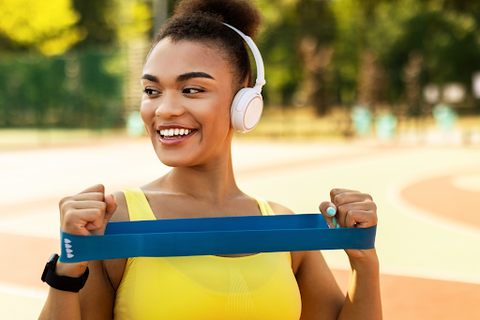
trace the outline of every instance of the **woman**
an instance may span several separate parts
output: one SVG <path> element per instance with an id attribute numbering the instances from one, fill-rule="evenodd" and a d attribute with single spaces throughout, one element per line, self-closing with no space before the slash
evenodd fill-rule
<path id="1" fill-rule="evenodd" d="M 260 24 L 260 12 L 247 0 L 202 1 L 186 0 L 179 4 L 174 16 L 158 34 L 146 59 L 142 81 L 144 92 L 141 108 L 141 115 L 159 160 L 173 168 L 169 173 L 138 189 L 126 190 L 105 196 L 103 185 L 93 186 L 76 195 L 62 199 L 60 205 L 62 230 L 68 233 L 82 235 L 103 234 L 107 223 L 112 221 L 280 214 L 293 214 L 290 210 L 278 204 L 253 198 L 243 193 L 236 185 L 232 167 L 231 144 L 233 131 L 230 116 L 230 108 L 234 96 L 241 88 L 248 87 L 253 79 L 247 50 L 241 37 L 223 23 L 228 23 L 253 38 Z M 54 271 L 56 275 L 74 278 L 85 277 L 88 264 L 89 279 L 79 293 L 51 288 L 40 319 L 337 319 L 381 319 L 378 258 L 373 250 L 346 250 L 352 267 L 349 291 L 345 299 L 319 251 L 265 253 L 248 255 L 120 259 L 67 264 L 58 262 Z M 342 227 L 369 227 L 377 224 L 376 207 L 369 195 L 345 189 L 334 189 L 331 193 L 331 201 L 320 204 L 320 210 L 331 226 L 337 223 Z"/>

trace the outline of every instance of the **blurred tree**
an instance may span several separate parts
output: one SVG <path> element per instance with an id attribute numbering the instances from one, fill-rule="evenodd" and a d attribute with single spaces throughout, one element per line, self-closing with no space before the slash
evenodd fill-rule
<path id="1" fill-rule="evenodd" d="M 324 114 L 328 105 L 328 91 L 327 87 L 330 82 L 325 79 L 329 77 L 329 66 L 333 52 L 332 42 L 335 34 L 335 22 L 331 13 L 328 0 L 291 0 L 271 1 L 263 0 L 258 2 L 265 17 L 267 33 L 263 34 L 259 42 L 259 46 L 265 58 L 268 71 L 268 85 L 265 89 L 265 94 L 270 104 L 283 105 L 289 105 L 294 104 L 298 106 L 313 105 L 319 114 Z"/>
<path id="2" fill-rule="evenodd" d="M 104 0 L 100 1 L 94 0 L 72 0 L 73 6 L 78 13 L 79 17 L 76 26 L 81 29 L 84 35 L 84 39 L 76 45 L 77 48 L 94 47 L 110 45 L 114 43 L 116 39 L 116 29 L 119 27 L 115 21 L 115 16 L 118 12 L 115 1 L 113 0 Z"/>
<path id="3" fill-rule="evenodd" d="M 70 0 L 52 0 L 46 1 L 24 0 L 0 0 L 0 52 L 37 50 L 47 55 L 52 55 L 61 53 L 65 51 L 74 44 L 85 38 L 85 34 L 84 30 L 76 25 L 80 18 L 78 12 L 73 8 Z"/>
<path id="4" fill-rule="evenodd" d="M 471 88 L 471 74 L 480 68 L 480 62 L 478 58 L 480 51 L 480 33 L 477 26 L 480 18 L 477 1 L 461 1 L 462 7 L 454 1 L 432 0 L 425 1 L 403 0 L 379 7 L 377 14 L 379 26 L 382 26 L 382 32 L 376 32 L 382 43 L 377 45 L 379 49 L 382 64 L 387 70 L 392 81 L 389 87 L 390 102 L 402 100 L 408 103 L 411 114 L 419 114 L 420 96 L 416 102 L 412 101 L 412 78 L 406 75 L 413 65 L 412 57 L 421 55 L 423 59 L 419 67 L 415 91 L 420 92 L 421 87 L 429 83 L 435 83 L 443 85 L 449 82 L 462 82 L 467 88 Z M 464 10 L 467 6 L 472 10 Z"/>
<path id="5" fill-rule="evenodd" d="M 331 3 L 337 25 L 333 62 L 342 83 L 341 96 L 343 102 L 357 102 L 372 106 L 388 103 L 392 106 L 403 102 L 408 103 L 412 113 L 418 113 L 421 101 L 420 90 L 427 82 L 442 84 L 453 81 L 462 82 L 470 89 L 471 73 L 480 68 L 480 60 L 476 58 L 480 53 L 480 34 L 477 26 L 480 21 L 480 5 L 478 1 L 428 0 L 423 1 L 411 0 L 381 0 L 375 1 L 339 0 Z M 422 55 L 422 63 L 417 63 L 420 59 L 413 59 Z"/>

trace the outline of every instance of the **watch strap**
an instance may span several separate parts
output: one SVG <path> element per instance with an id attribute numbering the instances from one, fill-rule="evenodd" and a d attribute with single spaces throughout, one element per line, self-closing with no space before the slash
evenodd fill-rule
<path id="1" fill-rule="evenodd" d="M 89 270 L 87 266 L 87 268 L 83 275 L 77 278 L 57 275 L 55 272 L 56 264 L 58 260 L 59 256 L 56 254 L 54 254 L 47 263 L 45 270 L 42 276 L 42 280 L 52 287 L 59 290 L 71 292 L 79 292 L 84 286 L 88 278 Z"/>

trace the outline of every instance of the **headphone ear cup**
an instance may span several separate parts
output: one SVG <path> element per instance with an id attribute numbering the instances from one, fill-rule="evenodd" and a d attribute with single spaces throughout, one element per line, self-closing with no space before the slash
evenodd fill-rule
<path id="1" fill-rule="evenodd" d="M 237 131 L 245 133 L 253 130 L 259 121 L 263 110 L 263 99 L 260 93 L 256 90 L 252 88 L 243 88 L 236 94 L 233 100 L 231 107 L 231 123 L 233 128 Z"/>

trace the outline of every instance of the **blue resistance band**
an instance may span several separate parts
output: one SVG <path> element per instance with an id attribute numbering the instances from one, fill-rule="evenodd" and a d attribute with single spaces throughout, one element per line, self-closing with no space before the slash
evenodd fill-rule
<path id="1" fill-rule="evenodd" d="M 374 249 L 376 226 L 368 228 L 329 228 L 321 214 L 299 214 L 295 215 L 253 216 L 158 220 L 115 222 L 108 223 L 105 234 L 100 236 L 80 236 L 61 232 L 61 239 L 62 244 L 60 262 L 76 262 L 135 257 L 160 257 L 208 255 L 247 254 L 265 252 L 300 251 L 342 249 Z"/>

